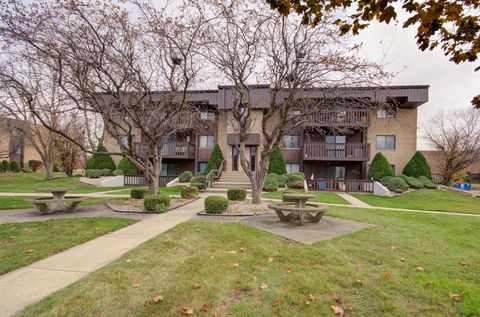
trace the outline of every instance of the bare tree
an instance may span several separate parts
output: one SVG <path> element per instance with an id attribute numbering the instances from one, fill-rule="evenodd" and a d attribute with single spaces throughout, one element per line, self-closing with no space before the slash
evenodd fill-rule
<path id="1" fill-rule="evenodd" d="M 1 35 L 8 45 L 8 53 L 14 52 L 23 58 L 35 60 L 56 75 L 57 85 L 70 100 L 64 111 L 79 110 L 101 118 L 106 133 L 114 138 L 120 145 L 120 151 L 108 153 L 112 155 L 125 155 L 144 172 L 151 193 L 157 193 L 162 159 L 161 151 L 165 136 L 180 132 L 189 127 L 189 118 L 185 113 L 193 111 L 194 107 L 188 103 L 186 92 L 197 75 L 199 66 L 197 38 L 202 36 L 204 21 L 187 19 L 180 10 L 175 18 L 166 15 L 174 9 L 168 6 L 158 10 L 151 3 L 136 1 L 137 16 L 133 17 L 126 8 L 111 2 L 95 2 L 80 0 L 24 4 L 16 3 L 7 3 L 0 16 L 2 24 Z M 71 136 L 42 119 L 39 108 L 32 105 L 31 110 L 43 125 L 81 147 L 85 151 L 92 153 L 91 144 L 87 147 Z"/>
<path id="2" fill-rule="evenodd" d="M 432 145 L 435 150 L 439 152 L 440 162 L 439 166 L 442 180 L 445 184 L 450 184 L 452 180 L 453 175 L 465 169 L 478 160 L 480 153 L 480 111 L 475 109 L 458 109 L 453 109 L 448 112 L 442 112 L 433 117 L 431 121 L 430 128 L 425 131 L 427 141 Z"/>
<path id="3" fill-rule="evenodd" d="M 287 18 L 272 13 L 260 3 L 254 2 L 250 10 L 244 10 L 244 3 L 217 1 L 209 1 L 210 6 L 203 8 L 205 16 L 212 11 L 220 17 L 209 24 L 208 51 L 204 54 L 231 84 L 234 91 L 234 99 L 231 111 L 234 123 L 239 134 L 239 150 L 241 166 L 250 179 L 252 190 L 252 203 L 260 203 L 260 196 L 267 173 L 270 154 L 288 131 L 301 129 L 310 116 L 328 108 L 363 107 L 375 106 L 368 100 L 347 98 L 345 91 L 339 88 L 355 85 L 373 85 L 389 76 L 380 65 L 363 60 L 358 55 L 358 47 L 347 45 L 344 37 L 340 39 L 330 21 L 326 21 L 321 27 L 313 28 L 301 24 L 299 18 L 291 17 Z M 255 172 L 250 171 L 245 151 L 247 134 L 254 120 L 261 120 L 260 155 L 259 166 Z M 253 87 L 249 85 L 256 82 L 266 83 L 271 90 L 268 106 L 260 110 L 262 116 L 253 116 L 254 112 L 259 112 L 252 93 Z M 313 99 L 309 90 L 314 87 L 321 89 Z"/>

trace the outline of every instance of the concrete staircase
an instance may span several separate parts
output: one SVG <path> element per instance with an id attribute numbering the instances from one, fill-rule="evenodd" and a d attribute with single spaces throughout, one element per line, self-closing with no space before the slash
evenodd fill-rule
<path id="1" fill-rule="evenodd" d="M 243 171 L 239 171 L 233 172 L 232 171 L 228 172 L 224 171 L 218 181 L 212 183 L 212 187 L 207 190 L 209 192 L 226 192 L 230 188 L 243 188 L 249 191 L 251 190 L 251 186 L 250 181 L 247 175 Z"/>

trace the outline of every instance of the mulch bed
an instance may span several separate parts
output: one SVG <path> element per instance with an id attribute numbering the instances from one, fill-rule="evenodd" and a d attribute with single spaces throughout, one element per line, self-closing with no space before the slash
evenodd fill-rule
<path id="1" fill-rule="evenodd" d="M 150 213 L 155 214 L 155 212 L 149 212 L 143 209 L 143 199 L 135 199 L 131 198 L 128 200 L 109 203 L 105 203 L 109 208 L 116 212 L 135 213 Z M 198 199 L 199 198 L 189 199 L 185 199 L 177 197 L 171 197 L 170 207 L 166 210 L 169 211 L 178 208 L 185 205 Z"/>
<path id="2" fill-rule="evenodd" d="M 271 214 L 275 212 L 271 209 L 267 207 L 270 202 L 264 202 L 263 200 L 261 204 L 252 204 L 250 199 L 244 201 L 230 201 L 229 206 L 226 212 L 221 214 L 209 214 L 204 211 L 197 213 L 198 215 L 203 216 L 250 216 Z"/>

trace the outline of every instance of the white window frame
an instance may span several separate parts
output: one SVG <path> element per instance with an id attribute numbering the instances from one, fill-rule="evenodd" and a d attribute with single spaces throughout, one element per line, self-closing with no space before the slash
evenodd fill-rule
<path id="1" fill-rule="evenodd" d="M 381 109 L 377 110 L 377 118 L 382 119 L 389 119 L 396 118 L 396 111 L 393 109 Z"/>
<path id="2" fill-rule="evenodd" d="M 376 149 L 383 150 L 395 150 L 396 148 L 396 136 L 394 135 L 377 135 L 376 138 Z M 393 138 L 393 147 L 387 147 L 387 138 Z M 384 137 L 383 142 L 380 142 L 379 139 L 380 138 Z M 383 146 L 381 146 L 382 144 L 383 143 Z"/>
<path id="3" fill-rule="evenodd" d="M 287 174 L 296 173 L 296 172 L 300 172 L 300 164 L 298 163 L 286 163 L 285 166 L 286 166 Z M 297 168 L 292 168 L 295 166 Z"/>
<path id="4" fill-rule="evenodd" d="M 284 135 L 283 138 L 283 148 L 288 149 L 300 149 L 301 145 L 301 136 L 299 135 Z M 298 147 L 290 147 L 289 145 L 287 146 L 286 138 L 291 138 L 293 137 L 297 138 L 298 142 Z"/>
<path id="5" fill-rule="evenodd" d="M 204 149 L 212 149 L 215 143 L 215 136 L 213 135 L 200 135 L 198 140 L 198 144 L 199 148 Z M 208 141 L 211 140 L 211 143 Z M 201 141 L 204 140 L 206 141 Z"/>

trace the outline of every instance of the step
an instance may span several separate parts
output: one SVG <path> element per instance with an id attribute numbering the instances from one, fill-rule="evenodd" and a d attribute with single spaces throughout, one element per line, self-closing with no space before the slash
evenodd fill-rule
<path id="1" fill-rule="evenodd" d="M 216 183 L 212 183 L 212 188 L 251 188 L 251 184 L 249 183 L 224 183 L 214 182 Z"/>
<path id="2" fill-rule="evenodd" d="M 228 182 L 232 181 L 233 182 L 237 181 L 240 182 L 250 182 L 249 178 L 232 177 L 223 177 L 223 175 L 220 179 L 220 181 L 224 181 Z"/>
<path id="3" fill-rule="evenodd" d="M 211 188 L 211 187 L 206 190 L 207 193 L 227 193 L 228 189 L 229 188 Z M 247 188 L 245 188 L 248 194 L 251 194 L 251 189 Z"/>

